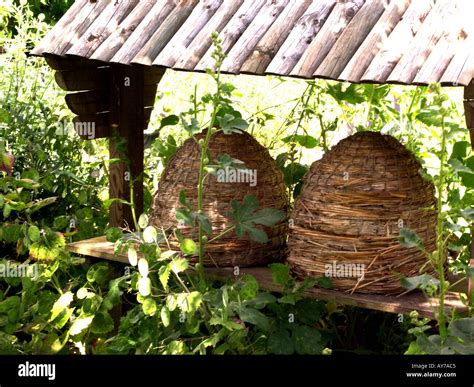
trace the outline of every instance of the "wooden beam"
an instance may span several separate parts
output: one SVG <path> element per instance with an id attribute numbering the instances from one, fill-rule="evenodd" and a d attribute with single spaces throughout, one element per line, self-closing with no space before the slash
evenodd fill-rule
<path id="1" fill-rule="evenodd" d="M 109 94 L 105 91 L 92 90 L 90 91 L 85 91 L 66 95 L 66 103 L 70 110 L 74 113 L 78 115 L 87 115 L 94 114 L 107 111 L 109 110 Z"/>
<path id="2" fill-rule="evenodd" d="M 304 292 L 303 296 L 309 298 L 369 309 L 398 314 L 407 314 L 416 309 L 421 316 L 435 319 L 434 313 L 440 302 L 435 298 L 426 299 L 422 292 L 413 292 L 399 296 L 394 296 L 359 294 L 352 294 L 336 290 L 313 288 Z M 67 246 L 68 251 L 78 254 L 90 256 L 129 265 L 127 254 L 114 254 L 114 244 L 106 241 L 105 237 L 98 237 L 90 240 L 72 243 Z M 262 267 L 254 268 L 240 268 L 240 275 L 249 274 L 256 278 L 261 288 L 269 291 L 281 293 L 283 288 L 273 282 L 270 269 Z M 233 268 L 205 268 L 206 277 L 216 280 L 225 282 L 235 277 Z M 446 313 L 451 314 L 454 308 L 460 313 L 466 312 L 468 308 L 459 300 L 459 295 L 454 292 L 449 292 L 445 302 Z"/>
<path id="3" fill-rule="evenodd" d="M 143 187 L 142 180 L 144 157 L 144 136 L 143 131 L 145 126 L 144 107 L 144 68 L 142 67 L 116 65 L 111 68 L 111 89 L 110 96 L 111 126 L 114 133 L 110 139 L 109 147 L 110 159 L 118 159 L 122 161 L 111 163 L 109 170 L 109 190 L 111 199 L 122 199 L 130 202 L 130 189 L 133 182 L 134 195 L 133 200 L 138 217 L 143 210 Z M 110 227 L 123 227 L 127 225 L 133 228 L 134 223 L 130 206 L 115 202 L 110 208 L 109 219 Z"/>
<path id="4" fill-rule="evenodd" d="M 63 90 L 68 91 L 107 90 L 108 87 L 107 82 L 107 74 L 110 68 L 106 67 L 102 67 L 100 68 L 84 68 L 71 71 L 60 71 L 56 72 L 55 77 L 56 82 Z"/>

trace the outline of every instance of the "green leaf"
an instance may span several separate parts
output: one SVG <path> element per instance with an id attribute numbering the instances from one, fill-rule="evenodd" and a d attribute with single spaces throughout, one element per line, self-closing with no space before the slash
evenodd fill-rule
<path id="1" fill-rule="evenodd" d="M 150 298 L 146 298 L 144 302 L 142 304 L 142 308 L 145 315 L 150 316 L 154 316 L 157 310 L 157 305 L 155 301 L 152 298 L 148 297 Z"/>
<path id="2" fill-rule="evenodd" d="M 295 326 L 293 330 L 292 336 L 296 352 L 301 355 L 314 355 L 321 354 L 323 347 L 321 340 L 321 333 L 317 330 L 313 328 L 306 326 Z"/>
<path id="3" fill-rule="evenodd" d="M 468 343 L 474 343 L 474 316 L 469 318 L 462 318 L 452 321 L 449 327 L 450 334 L 453 336 L 459 337 L 463 342 Z"/>
<path id="4" fill-rule="evenodd" d="M 289 266 L 286 265 L 281 263 L 274 263 L 269 265 L 269 266 L 271 270 L 273 282 L 277 284 L 285 286 L 288 282 L 290 280 L 289 269 L 290 271 Z"/>
<path id="5" fill-rule="evenodd" d="M 250 323 L 257 326 L 264 331 L 268 331 L 270 326 L 270 322 L 267 316 L 266 316 L 261 312 L 256 309 L 248 307 L 242 306 L 238 312 L 240 319 L 245 322 Z"/>
<path id="6" fill-rule="evenodd" d="M 296 143 L 305 148 L 310 149 L 316 148 L 318 144 L 318 141 L 314 137 L 307 135 L 297 135 L 293 136 L 289 136 L 283 139 L 282 141 L 287 144 L 290 143 Z"/>
<path id="7" fill-rule="evenodd" d="M 417 276 L 408 278 L 408 277 L 401 278 L 400 282 L 403 287 L 409 290 L 418 289 L 416 288 L 424 289 L 430 287 L 438 287 L 439 283 L 439 280 L 427 274 Z"/>
<path id="8" fill-rule="evenodd" d="M 318 322 L 325 311 L 326 310 L 326 306 L 324 302 L 318 300 L 308 299 L 303 299 L 296 302 L 297 314 L 298 323 L 299 322 L 309 325 L 313 325 Z"/>
<path id="9" fill-rule="evenodd" d="M 164 327 L 168 327 L 170 324 L 170 310 L 166 307 L 168 306 L 163 306 L 161 309 L 160 316 Z"/>
<path id="10" fill-rule="evenodd" d="M 259 206 L 258 199 L 252 195 L 247 195 L 241 203 L 236 200 L 232 200 L 231 205 L 233 211 L 227 214 L 233 220 L 236 228 L 236 235 L 242 238 L 247 231 L 249 234 L 250 238 L 258 242 L 265 243 L 268 241 L 268 237 L 264 231 L 255 228 L 255 224 L 271 227 L 285 218 L 285 212 L 275 209 L 268 209 L 258 210 Z"/>
<path id="11" fill-rule="evenodd" d="M 138 224 L 141 229 L 146 229 L 149 224 L 149 219 L 147 215 L 146 214 L 142 214 L 139 219 Z"/>
<path id="12" fill-rule="evenodd" d="M 179 201 L 186 209 L 191 210 L 191 205 L 187 199 L 186 195 L 186 191 L 180 191 L 179 196 Z"/>
<path id="13" fill-rule="evenodd" d="M 73 293 L 69 291 L 60 296 L 60 297 L 54 304 L 52 310 L 51 315 L 49 319 L 50 322 L 56 319 L 60 314 L 61 313 L 66 310 L 66 309 L 70 304 L 73 300 Z"/>
<path id="14" fill-rule="evenodd" d="M 252 300 L 257 296 L 259 288 L 259 285 L 255 277 L 251 275 L 245 274 L 242 278 L 243 285 L 240 291 L 239 292 L 240 298 L 243 300 Z"/>
<path id="15" fill-rule="evenodd" d="M 453 159 L 457 159 L 461 160 L 465 158 L 467 155 L 467 151 L 471 146 L 469 142 L 467 141 L 459 141 L 454 144 L 452 153 L 450 158 Z"/>
<path id="16" fill-rule="evenodd" d="M 156 243 L 158 238 L 158 234 L 156 228 L 152 226 L 150 226 L 146 228 L 143 233 L 143 238 L 146 243 Z"/>
<path id="17" fill-rule="evenodd" d="M 111 228 L 106 231 L 106 240 L 113 243 L 120 239 L 122 236 L 122 231 L 118 228 Z"/>
<path id="18" fill-rule="evenodd" d="M 109 314 L 110 313 L 102 312 L 98 312 L 94 317 L 94 318 L 91 325 L 91 331 L 92 333 L 101 335 L 104 334 L 111 332 L 114 328 L 114 322 L 112 318 Z"/>
<path id="19" fill-rule="evenodd" d="M 198 309 L 202 303 L 203 302 L 203 298 L 201 293 L 197 291 L 194 291 L 187 295 L 186 299 L 187 305 L 187 309 L 186 311 L 192 314 L 194 314 Z"/>
<path id="20" fill-rule="evenodd" d="M 290 355 L 294 353 L 294 345 L 289 333 L 286 329 L 281 328 L 269 335 L 268 342 L 268 346 L 272 353 L 278 355 Z"/>
<path id="21" fill-rule="evenodd" d="M 408 248 L 412 248 L 416 247 L 420 248 L 424 248 L 424 246 L 423 242 L 416 232 L 410 229 L 406 228 L 402 228 L 400 231 L 399 240 L 400 244 L 404 247 Z"/>
<path id="22" fill-rule="evenodd" d="M 170 265 L 172 271 L 177 274 L 183 272 L 188 269 L 189 265 L 189 261 L 187 259 L 183 258 L 176 258 L 174 259 L 173 259 Z"/>
<path id="23" fill-rule="evenodd" d="M 188 256 L 195 255 L 197 251 L 197 246 L 195 242 L 191 239 L 183 239 L 180 243 L 180 248 L 184 255 Z"/>
<path id="24" fill-rule="evenodd" d="M 456 173 L 474 174 L 474 170 L 463 164 L 463 162 L 457 159 L 450 159 L 448 163 L 450 164 Z"/>
<path id="25" fill-rule="evenodd" d="M 209 219 L 206 215 L 202 214 L 196 214 L 196 219 L 198 220 L 199 224 L 206 234 L 210 236 L 211 234 L 212 236 L 212 225 Z"/>
<path id="26" fill-rule="evenodd" d="M 474 208 L 470 207 L 469 207 L 460 211 L 463 217 L 467 220 L 474 220 Z"/>
<path id="27" fill-rule="evenodd" d="M 160 126 L 160 130 L 168 126 L 174 126 L 179 124 L 179 117 L 175 115 L 169 115 L 171 116 L 164 117 L 161 121 Z"/>
<path id="28" fill-rule="evenodd" d="M 39 241 L 41 236 L 40 229 L 36 226 L 33 225 L 29 227 L 28 231 L 28 235 L 29 239 L 33 242 L 37 242 Z"/>
<path id="29" fill-rule="evenodd" d="M 161 266 L 159 270 L 159 279 L 165 291 L 169 290 L 168 289 L 168 283 L 171 271 L 169 265 L 164 265 L 166 266 Z"/>
<path id="30" fill-rule="evenodd" d="M 77 318 L 76 318 L 71 326 L 70 331 L 69 331 L 72 336 L 78 335 L 79 334 L 90 326 L 94 318 L 94 316 L 88 315 L 82 315 Z"/>

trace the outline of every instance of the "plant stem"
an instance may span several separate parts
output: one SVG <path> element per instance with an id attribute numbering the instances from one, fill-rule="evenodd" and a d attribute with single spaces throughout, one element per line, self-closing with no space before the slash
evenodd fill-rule
<path id="1" fill-rule="evenodd" d="M 205 161 L 207 157 L 209 144 L 213 134 L 213 130 L 216 120 L 219 108 L 221 87 L 220 82 L 220 66 L 215 79 L 217 84 L 217 91 L 215 96 L 212 116 L 206 135 L 205 140 L 201 148 L 201 153 L 199 170 L 198 191 L 198 213 L 203 214 L 203 205 L 204 183 L 206 173 L 205 169 L 206 165 Z M 205 233 L 200 223 L 199 226 L 199 266 L 198 270 L 201 281 L 204 281 L 204 272 L 203 267 L 205 243 L 204 238 Z"/>
<path id="2" fill-rule="evenodd" d="M 437 269 L 440 283 L 439 286 L 439 309 L 437 315 L 438 324 L 441 337 L 446 338 L 447 334 L 445 316 L 445 296 L 446 288 L 444 268 L 444 248 L 445 244 L 443 236 L 443 222 L 444 216 L 442 215 L 443 197 L 443 193 L 445 181 L 446 146 L 445 119 L 443 115 L 442 122 L 442 136 L 439 178 L 437 182 L 437 189 L 438 193 L 437 204 L 438 208 L 437 229 L 437 250 L 436 254 L 437 264 Z"/>

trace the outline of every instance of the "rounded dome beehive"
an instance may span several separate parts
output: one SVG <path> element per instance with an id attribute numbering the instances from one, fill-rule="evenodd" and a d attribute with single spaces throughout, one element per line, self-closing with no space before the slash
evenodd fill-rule
<path id="1" fill-rule="evenodd" d="M 434 186 L 420 174 L 421 165 L 409 151 L 393 137 L 372 132 L 361 132 L 343 140 L 320 160 L 314 163 L 306 176 L 301 196 L 297 200 L 291 218 L 294 225 L 290 231 L 288 260 L 293 273 L 298 277 L 312 276 L 317 277 L 326 276 L 331 278 L 335 289 L 353 292 L 370 293 L 400 293 L 404 291 L 400 284 L 400 276 L 416 276 L 423 267 L 432 272 L 425 255 L 416 248 L 405 248 L 399 244 L 400 228 L 409 228 L 416 232 L 423 241 L 427 252 L 435 251 L 437 217 L 435 206 Z"/>
<path id="2" fill-rule="evenodd" d="M 267 149 L 262 146 L 249 134 L 245 132 L 227 135 L 219 131 L 211 137 L 209 148 L 211 160 L 215 160 L 218 156 L 226 154 L 244 163 L 247 173 L 228 174 L 226 180 L 209 174 L 204 183 L 204 213 L 210 218 L 213 228 L 213 236 L 219 235 L 231 225 L 231 221 L 225 216 L 231 209 L 231 200 L 235 199 L 241 202 L 248 195 L 254 195 L 258 200 L 261 208 L 273 208 L 288 212 L 288 201 L 283 176 Z M 152 223 L 167 230 L 177 227 L 187 237 L 197 241 L 197 230 L 184 225 L 178 225 L 175 211 L 183 206 L 179 202 L 179 192 L 184 191 L 193 209 L 197 209 L 197 191 L 200 157 L 200 147 L 194 139 L 188 139 L 177 152 L 163 172 L 154 201 L 152 219 Z M 252 241 L 247 234 L 242 238 L 238 238 L 235 232 L 229 233 L 215 241 L 206 245 L 204 264 L 211 267 L 255 266 L 284 260 L 288 227 L 286 217 L 283 221 L 272 227 L 256 226 L 266 232 L 270 241 L 264 244 Z M 171 241 L 172 249 L 180 250 L 177 241 Z M 197 136 L 198 140 L 205 137 L 204 133 Z"/>

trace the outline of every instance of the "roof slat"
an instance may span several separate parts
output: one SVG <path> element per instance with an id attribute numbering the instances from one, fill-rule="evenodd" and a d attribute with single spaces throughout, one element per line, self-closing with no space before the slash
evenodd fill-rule
<path id="1" fill-rule="evenodd" d="M 336 4 L 336 0 L 318 0 L 313 2 L 304 14 L 295 25 L 295 26 L 267 68 L 266 73 L 273 74 L 287 75 L 291 71 L 323 26 Z"/>
<path id="2" fill-rule="evenodd" d="M 149 40 L 149 39 L 173 10 L 176 6 L 174 0 L 159 0 L 136 28 L 120 49 L 115 54 L 110 61 L 117 63 L 128 64 L 138 53 Z"/>
<path id="3" fill-rule="evenodd" d="M 400 82 L 406 84 L 412 83 L 416 76 L 434 47 L 441 37 L 443 33 L 443 29 L 439 28 L 452 10 L 455 5 L 451 0 L 438 0 L 427 17 L 420 29 L 405 51 L 402 57 L 388 78 L 388 82 Z"/>
<path id="4" fill-rule="evenodd" d="M 73 46 L 64 54 L 69 55 L 85 57 L 91 57 L 95 51 L 110 35 L 113 31 L 117 29 L 123 20 L 133 9 L 139 2 L 138 0 L 127 0 L 129 1 L 117 2 L 106 8 L 93 22 L 81 38 L 74 42 Z"/>
<path id="5" fill-rule="evenodd" d="M 234 0 L 230 1 L 225 1 L 205 26 L 201 30 L 190 44 L 187 50 L 181 53 L 180 57 L 175 64 L 175 68 L 186 69 L 193 69 L 197 64 L 212 44 L 211 34 L 214 32 L 220 32 L 227 24 L 242 5 L 245 0 Z"/>
<path id="6" fill-rule="evenodd" d="M 361 78 L 361 81 L 378 82 L 385 82 L 396 65 L 399 61 L 408 45 L 412 40 L 422 25 L 426 17 L 430 11 L 433 5 L 433 0 L 417 0 L 411 2 L 402 19 L 394 29 L 387 39 L 383 41 L 382 49 L 375 57 Z"/>
<path id="7" fill-rule="evenodd" d="M 159 27 L 151 37 L 147 41 L 138 53 L 130 62 L 144 65 L 151 66 L 156 58 L 191 14 L 198 1 L 193 0 L 191 1 L 183 1 L 176 6 L 162 23 L 155 22 Z"/>
<path id="8" fill-rule="evenodd" d="M 91 59 L 105 62 L 111 60 L 113 56 L 117 53 L 124 44 L 130 37 L 140 23 L 152 9 L 158 0 L 151 0 L 149 1 L 139 1 L 139 3 L 132 11 L 118 28 L 115 29 L 110 35 L 97 49 L 91 57 Z"/>
<path id="9" fill-rule="evenodd" d="M 189 45 L 197 35 L 212 17 L 222 4 L 224 0 L 202 0 L 193 11 L 190 16 L 155 60 L 153 64 L 157 65 L 170 67 L 174 65 L 178 59 L 186 50 Z"/>
<path id="10" fill-rule="evenodd" d="M 382 15 L 386 8 L 384 1 L 376 0 L 368 0 L 350 22 L 318 68 L 314 73 L 315 76 L 320 76 L 328 78 L 338 79 L 344 68 L 376 24 Z"/>
<path id="11" fill-rule="evenodd" d="M 278 18 L 288 4 L 290 0 L 275 0 L 272 2 L 268 2 L 260 11 L 230 51 L 226 59 L 224 60 L 222 69 L 227 72 L 236 73 L 240 71 L 242 65 L 265 34 Z"/>
<path id="12" fill-rule="evenodd" d="M 462 46 L 467 36 L 463 25 L 453 25 L 453 30 L 449 33 L 445 33 L 440 39 L 436 45 L 432 50 L 430 54 L 418 73 L 413 82 L 415 84 L 419 83 L 430 82 L 430 83 L 439 82 L 449 65 L 455 54 Z"/>
<path id="13" fill-rule="evenodd" d="M 320 30 L 314 39 L 304 52 L 302 56 L 290 73 L 292 75 L 297 75 L 310 78 L 317 69 L 343 32 L 351 20 L 357 13 L 364 4 L 366 0 L 356 0 L 345 2 L 338 2 Z"/>
<path id="14" fill-rule="evenodd" d="M 76 0 L 73 4 L 65 14 L 58 22 L 56 25 L 46 36 L 34 49 L 31 54 L 34 55 L 40 55 L 47 51 L 49 52 L 52 42 L 58 42 L 62 40 L 64 32 L 75 22 L 79 19 L 81 12 L 84 12 L 84 7 L 87 6 L 88 0 Z"/>
<path id="15" fill-rule="evenodd" d="M 267 1 L 263 0 L 246 0 L 242 5 L 234 16 L 220 33 L 222 40 L 222 47 L 225 53 L 228 53 L 243 33 L 251 23 Z M 212 55 L 214 48 L 210 47 L 203 56 L 194 69 L 205 70 L 214 66 L 214 60 L 212 59 Z"/>
<path id="16" fill-rule="evenodd" d="M 49 54 L 62 55 L 80 39 L 94 21 L 112 2 L 112 0 L 105 1 L 101 1 L 94 3 L 87 1 L 78 14 L 62 31 L 60 37 L 56 42 L 56 44 L 53 43 L 51 49 L 47 49 Z"/>
<path id="17" fill-rule="evenodd" d="M 263 74 L 278 50 L 287 38 L 291 31 L 294 25 L 300 18 L 312 3 L 312 0 L 303 0 L 297 1 L 291 0 L 289 4 L 279 16 L 262 38 L 251 54 L 242 65 L 241 72 Z"/>
<path id="18" fill-rule="evenodd" d="M 410 4 L 410 0 L 402 0 L 396 1 L 392 0 L 390 4 L 370 33 L 360 46 L 357 51 L 344 69 L 339 77 L 340 78 L 353 82 L 360 82 L 362 76 L 376 55 L 381 50 L 384 39 L 385 41 L 399 22 Z"/>

